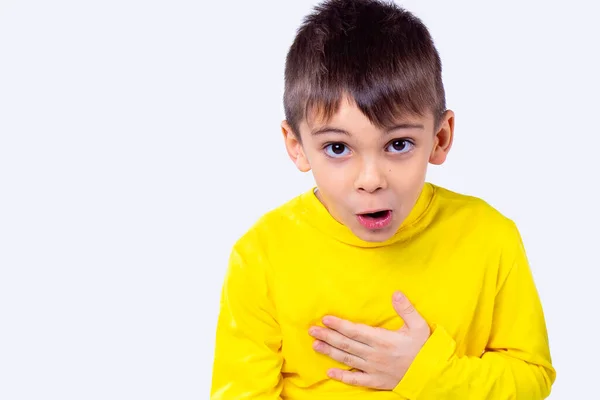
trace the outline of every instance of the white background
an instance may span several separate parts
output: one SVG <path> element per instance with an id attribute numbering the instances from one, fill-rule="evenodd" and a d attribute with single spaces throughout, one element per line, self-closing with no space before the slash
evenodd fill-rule
<path id="1" fill-rule="evenodd" d="M 214 332 L 220 287 L 230 246 L 261 214 L 312 186 L 312 177 L 296 171 L 284 152 L 281 132 L 284 58 L 296 29 L 314 1 L 32 1 L 0 1 L 0 398 L 4 400 L 35 399 L 208 399 Z M 430 170 L 429 180 L 457 191 L 480 196 L 517 222 L 523 235 L 547 317 L 552 353 L 559 374 L 551 399 L 594 398 L 598 379 L 598 269 L 599 214 L 598 175 L 600 69 L 598 7 L 596 1 L 545 2 L 415 1 L 402 2 L 429 26 L 443 59 L 448 105 L 457 113 L 456 140 L 447 164 Z"/>

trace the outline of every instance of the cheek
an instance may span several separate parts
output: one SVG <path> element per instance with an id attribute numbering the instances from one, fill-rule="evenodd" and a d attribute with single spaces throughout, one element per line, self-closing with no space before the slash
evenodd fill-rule
<path id="1" fill-rule="evenodd" d="M 344 204 L 347 200 L 349 190 L 352 190 L 353 184 L 351 178 L 351 173 L 348 172 L 347 166 L 326 160 L 324 162 L 320 160 L 315 160 L 312 165 L 312 174 L 317 185 L 325 198 L 331 202 L 330 207 L 336 208 L 336 204 Z"/>
<path id="2" fill-rule="evenodd" d="M 315 166 L 312 170 L 316 184 L 325 192 L 330 193 L 330 197 L 343 197 L 344 193 L 344 188 L 348 187 L 348 175 L 330 166 Z"/>
<path id="3" fill-rule="evenodd" d="M 321 155 L 311 155 L 311 166 L 314 178 L 317 182 L 330 187 L 345 187 L 353 175 L 352 170 L 352 161 L 348 160 L 341 162 L 328 159 Z"/>
<path id="4" fill-rule="evenodd" d="M 413 187 L 420 185 L 425 178 L 427 170 L 428 160 L 428 156 L 421 153 L 419 153 L 404 162 L 398 163 L 394 163 L 388 167 L 388 175 L 398 186 L 403 187 L 409 190 Z"/>

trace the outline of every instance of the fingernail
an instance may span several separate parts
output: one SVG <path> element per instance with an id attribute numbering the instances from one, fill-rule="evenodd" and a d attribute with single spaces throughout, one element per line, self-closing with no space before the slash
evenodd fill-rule
<path id="1" fill-rule="evenodd" d="M 403 300 L 404 298 L 404 297 L 403 293 L 399 292 L 396 292 L 394 295 L 394 300 L 398 302 Z"/>

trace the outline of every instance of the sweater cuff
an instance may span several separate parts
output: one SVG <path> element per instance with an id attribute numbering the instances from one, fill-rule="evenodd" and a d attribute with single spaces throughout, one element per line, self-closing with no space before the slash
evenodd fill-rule
<path id="1" fill-rule="evenodd" d="M 403 378 L 393 390 L 397 394 L 407 399 L 412 400 L 417 399 L 419 395 L 425 387 L 436 375 L 440 373 L 446 362 L 455 353 L 456 344 L 453 338 L 440 326 L 434 326 L 432 333 L 413 361 Z"/>

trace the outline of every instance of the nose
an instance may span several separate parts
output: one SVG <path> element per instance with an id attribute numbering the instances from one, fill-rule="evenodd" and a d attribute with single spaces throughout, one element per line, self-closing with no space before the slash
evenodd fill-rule
<path id="1" fill-rule="evenodd" d="M 373 161 L 364 161 L 361 166 L 358 174 L 355 180 L 355 189 L 359 191 L 365 191 L 363 192 L 373 193 L 379 190 L 387 188 L 387 181 L 385 176 L 377 162 Z"/>

